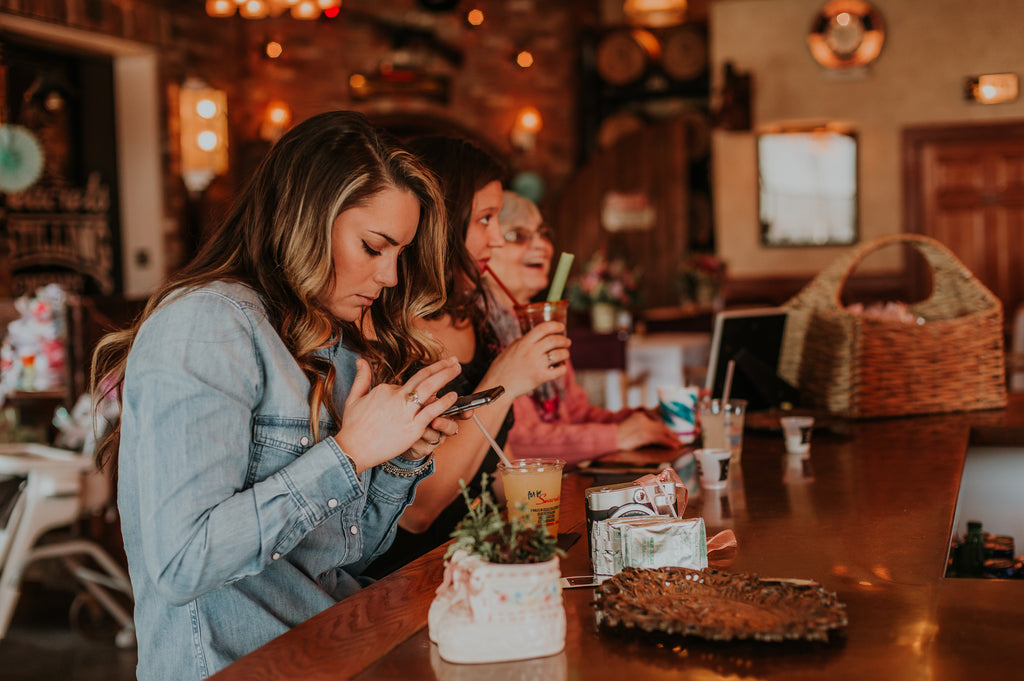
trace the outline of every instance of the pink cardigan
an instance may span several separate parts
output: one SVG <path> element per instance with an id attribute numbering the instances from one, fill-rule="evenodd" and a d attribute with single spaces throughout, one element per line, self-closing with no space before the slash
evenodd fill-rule
<path id="1" fill-rule="evenodd" d="M 508 444 L 517 458 L 561 458 L 570 466 L 581 461 L 617 451 L 617 423 L 628 417 L 634 410 L 627 408 L 614 413 L 590 403 L 586 392 L 576 381 L 574 371 L 570 362 L 565 378 L 565 395 L 558 408 L 556 420 L 549 422 L 543 420 L 535 402 L 529 395 L 518 397 L 513 404 L 515 422 L 508 436 Z"/>

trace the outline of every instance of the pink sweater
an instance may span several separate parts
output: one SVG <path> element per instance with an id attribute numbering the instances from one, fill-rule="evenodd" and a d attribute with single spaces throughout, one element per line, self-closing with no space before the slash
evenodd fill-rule
<path id="1" fill-rule="evenodd" d="M 555 421 L 544 422 L 536 404 L 528 394 L 518 398 L 513 403 L 515 422 L 508 436 L 508 443 L 517 458 L 561 458 L 570 466 L 581 461 L 617 451 L 617 423 L 628 417 L 634 410 L 627 408 L 614 413 L 590 403 L 586 392 L 575 379 L 575 374 L 570 362 L 565 378 L 566 389 L 564 399 L 560 402 Z"/>

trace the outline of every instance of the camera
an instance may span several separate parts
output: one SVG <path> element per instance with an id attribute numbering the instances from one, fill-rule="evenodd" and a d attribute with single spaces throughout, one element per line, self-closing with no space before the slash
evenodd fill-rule
<path id="1" fill-rule="evenodd" d="M 617 518 L 668 515 L 673 514 L 676 502 L 675 484 L 669 483 L 657 483 L 646 486 L 640 486 L 632 482 L 590 487 L 585 490 L 588 542 L 592 535 L 593 522 Z"/>

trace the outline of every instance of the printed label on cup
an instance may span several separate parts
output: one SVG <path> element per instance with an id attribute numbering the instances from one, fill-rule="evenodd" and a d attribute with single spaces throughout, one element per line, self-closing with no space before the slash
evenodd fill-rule
<path id="1" fill-rule="evenodd" d="M 696 412 L 699 390 L 695 387 L 658 387 L 659 408 L 661 416 L 667 427 L 675 433 L 682 443 L 687 444 L 693 442 L 696 436 L 696 428 L 697 416 Z"/>

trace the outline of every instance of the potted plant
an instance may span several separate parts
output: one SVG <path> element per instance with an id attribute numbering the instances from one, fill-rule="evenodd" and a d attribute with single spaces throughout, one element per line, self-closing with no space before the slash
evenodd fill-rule
<path id="1" fill-rule="evenodd" d="M 585 264 L 582 274 L 569 286 L 568 294 L 571 308 L 590 311 L 593 331 L 600 333 L 609 333 L 615 330 L 617 314 L 622 311 L 629 311 L 639 303 L 641 272 L 639 268 L 630 268 L 623 258 L 608 258 L 606 250 L 602 248 L 593 254 Z"/>
<path id="2" fill-rule="evenodd" d="M 709 253 L 694 253 L 680 263 L 677 274 L 676 283 L 682 304 L 690 303 L 702 307 L 712 306 L 720 295 L 726 279 L 727 267 L 725 262 L 713 254 Z"/>
<path id="3" fill-rule="evenodd" d="M 559 557 L 564 554 L 543 525 L 537 526 L 524 512 L 509 519 L 502 512 L 488 489 L 488 475 L 484 473 L 479 499 L 471 500 L 464 484 L 462 494 L 470 510 L 452 534 L 455 540 L 446 554 L 445 574 L 428 614 L 429 639 L 437 644 L 440 658 L 452 663 L 489 663 L 555 655 L 565 647 L 565 615 L 560 586 Z"/>

